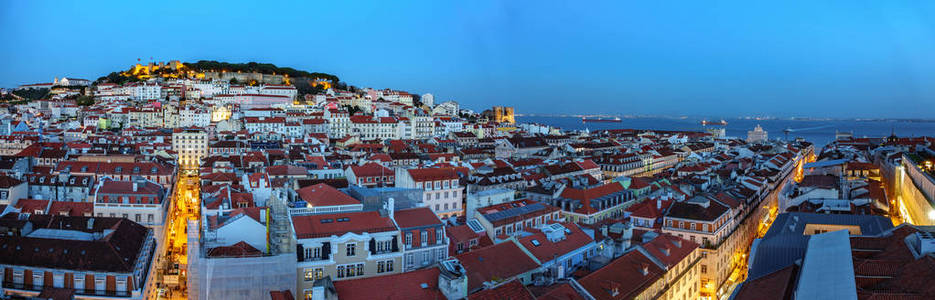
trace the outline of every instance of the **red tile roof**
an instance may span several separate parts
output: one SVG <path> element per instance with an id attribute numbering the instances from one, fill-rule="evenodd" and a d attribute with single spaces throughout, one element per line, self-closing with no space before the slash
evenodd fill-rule
<path id="1" fill-rule="evenodd" d="M 52 202 L 49 208 L 48 214 L 62 215 L 77 216 L 93 216 L 93 203 L 89 202 L 82 202 L 60 201 L 52 201 Z"/>
<path id="2" fill-rule="evenodd" d="M 446 299 L 438 288 L 439 268 L 427 268 L 414 271 L 397 274 L 360 279 L 336 281 L 334 285 L 337 295 L 342 300 L 377 300 L 386 299 L 429 300 Z M 428 284 L 428 288 L 421 288 L 422 283 Z"/>
<path id="3" fill-rule="evenodd" d="M 335 235 L 342 235 L 349 232 L 357 233 L 370 232 L 380 232 L 393 231 L 398 230 L 392 220 L 387 217 L 381 216 L 377 211 L 368 211 L 364 212 L 357 212 L 326 214 L 302 216 L 293 216 L 293 226 L 298 239 L 325 237 Z"/>
<path id="4" fill-rule="evenodd" d="M 324 183 L 320 183 L 310 186 L 308 186 L 298 190 L 299 197 L 308 204 L 314 206 L 330 206 L 349 205 L 360 204 L 360 201 Z"/>
<path id="5" fill-rule="evenodd" d="M 538 297 L 537 296 L 537 300 L 585 300 L 585 298 L 568 283 L 563 283 L 554 288 Z"/>
<path id="6" fill-rule="evenodd" d="M 0 175 L 0 188 L 10 188 L 19 185 L 23 183 L 23 181 L 17 179 L 6 175 Z M 15 200 L 17 199 L 13 199 L 11 200 Z"/>
<path id="7" fill-rule="evenodd" d="M 630 251 L 601 268 L 578 280 L 579 284 L 596 299 L 633 299 L 662 277 L 665 272 L 648 258 L 639 251 Z"/>
<path id="8" fill-rule="evenodd" d="M 110 232 L 104 238 L 93 240 L 70 240 L 43 238 L 35 238 L 23 236 L 0 236 L 0 244 L 13 245 L 18 246 L 0 247 L 0 264 L 55 269 L 124 273 L 132 272 L 136 264 L 136 260 L 141 254 L 147 237 L 151 237 L 151 230 L 143 226 L 124 218 L 93 217 L 93 222 L 89 221 L 92 217 L 76 217 L 49 215 L 30 215 L 29 220 L 35 229 L 45 228 L 50 229 L 71 230 L 94 233 Z M 13 214 L 8 214 L 2 218 L 18 218 Z"/>
<path id="9" fill-rule="evenodd" d="M 97 193 L 116 194 L 133 194 L 156 195 L 160 195 L 161 193 L 162 186 L 148 181 L 137 182 L 131 181 L 105 180 L 96 191 Z M 135 191 L 134 189 L 134 185 L 136 185 Z"/>
<path id="10" fill-rule="evenodd" d="M 643 218 L 661 218 L 666 210 L 671 205 L 673 201 L 671 200 L 648 199 L 638 203 L 625 209 L 625 211 L 630 212 L 632 216 Z M 657 203 L 657 200 L 661 202 L 662 203 Z"/>
<path id="11" fill-rule="evenodd" d="M 39 211 L 44 214 L 49 206 L 51 200 L 29 199 L 19 199 L 13 207 L 20 209 L 21 212 L 25 213 L 34 214 Z"/>
<path id="12" fill-rule="evenodd" d="M 454 170 L 450 169 L 428 168 L 424 168 L 422 169 L 413 169 L 407 170 L 414 181 L 419 182 L 442 180 L 451 180 L 460 178 Z"/>
<path id="13" fill-rule="evenodd" d="M 458 241 L 468 241 L 479 237 L 483 235 L 483 233 L 477 233 L 472 230 L 468 225 L 459 225 L 457 226 L 448 226 L 445 228 L 448 236 L 453 242 Z"/>
<path id="14" fill-rule="evenodd" d="M 303 167 L 290 165 L 278 165 L 274 166 L 270 166 L 266 168 L 267 174 L 274 176 L 299 175 L 307 175 L 307 169 Z"/>
<path id="15" fill-rule="evenodd" d="M 699 245 L 696 243 L 668 234 L 661 234 L 647 243 L 641 245 L 648 253 L 664 264 L 670 269 L 672 268 L 691 254 Z"/>
<path id="16" fill-rule="evenodd" d="M 355 175 L 357 177 L 370 177 L 387 176 L 391 176 L 395 175 L 394 171 L 377 163 L 371 162 L 363 165 L 356 165 L 350 166 L 351 170 Z"/>
<path id="17" fill-rule="evenodd" d="M 579 200 L 581 201 L 582 205 L 576 212 L 589 214 L 596 213 L 598 210 L 590 205 L 590 200 L 622 191 L 624 190 L 623 186 L 616 182 L 612 182 L 596 187 L 584 189 L 580 189 L 572 187 L 568 187 L 563 190 L 560 196 L 564 198 Z"/>
<path id="18" fill-rule="evenodd" d="M 534 300 L 536 299 L 526 287 L 518 280 L 515 279 L 491 289 L 481 291 L 473 294 L 468 297 L 469 300 L 499 300 L 503 299 L 518 300 Z"/>
<path id="19" fill-rule="evenodd" d="M 502 243 L 458 255 L 456 257 L 465 269 L 468 277 L 468 290 L 473 291 L 482 287 L 484 282 L 496 279 L 507 279 L 528 272 L 540 266 L 534 261 L 514 243 L 510 242 Z"/>
<path id="20" fill-rule="evenodd" d="M 270 291 L 270 299 L 273 300 L 293 300 L 295 299 L 291 291 L 289 290 L 285 290 L 281 291 Z"/>
<path id="21" fill-rule="evenodd" d="M 439 225 L 443 225 L 443 224 L 435 213 L 428 207 L 419 207 L 415 208 L 412 208 L 394 211 L 394 218 L 397 224 L 401 228 L 409 228 L 425 226 Z"/>
<path id="22" fill-rule="evenodd" d="M 208 257 L 250 257 L 264 254 L 261 251 L 242 241 L 241 241 L 230 246 L 224 246 L 212 248 L 207 251 Z"/>

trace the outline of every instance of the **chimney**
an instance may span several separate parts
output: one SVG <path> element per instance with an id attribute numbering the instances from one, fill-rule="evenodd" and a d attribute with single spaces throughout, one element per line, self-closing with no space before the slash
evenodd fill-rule
<path id="1" fill-rule="evenodd" d="M 648 264 L 643 264 L 641 270 L 642 275 L 646 276 L 647 274 L 648 276 Z"/>
<path id="2" fill-rule="evenodd" d="M 661 210 L 662 202 L 663 201 L 659 198 L 657 198 L 656 205 L 657 209 Z"/>

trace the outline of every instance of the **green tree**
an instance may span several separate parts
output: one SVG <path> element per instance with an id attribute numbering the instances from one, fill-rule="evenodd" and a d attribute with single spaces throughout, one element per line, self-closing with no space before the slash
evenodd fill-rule
<path id="1" fill-rule="evenodd" d="M 361 111 L 361 109 L 360 108 L 356 106 L 346 105 L 342 105 L 343 108 L 347 111 L 349 115 L 355 115 L 356 113 Z"/>
<path id="2" fill-rule="evenodd" d="M 35 100 L 47 98 L 49 93 L 49 89 L 45 88 L 41 88 L 39 89 L 31 89 L 15 90 L 11 93 L 22 98 L 26 100 Z"/>
<path id="3" fill-rule="evenodd" d="M 83 106 L 89 106 L 94 104 L 94 98 L 90 96 L 82 95 L 83 96 L 79 96 L 76 100 L 76 105 Z"/>

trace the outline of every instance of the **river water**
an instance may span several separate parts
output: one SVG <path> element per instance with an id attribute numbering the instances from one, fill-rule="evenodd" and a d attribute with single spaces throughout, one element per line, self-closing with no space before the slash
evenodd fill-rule
<path id="1" fill-rule="evenodd" d="M 759 125 L 768 132 L 770 139 L 787 138 L 782 130 L 789 129 L 794 130 L 788 136 L 789 140 L 800 136 L 815 144 L 817 149 L 829 143 L 834 140 L 836 131 L 843 131 L 852 132 L 855 137 L 881 137 L 888 136 L 893 132 L 900 137 L 923 136 L 935 136 L 935 121 L 931 121 L 863 120 L 801 120 L 779 119 L 760 120 L 735 118 L 737 119 L 725 119 L 728 123 L 725 127 L 727 136 L 745 138 L 748 131 Z M 701 125 L 701 118 L 673 118 L 651 117 L 622 118 L 622 122 L 616 123 L 583 123 L 579 117 L 558 117 L 524 116 L 515 118 L 518 123 L 538 123 L 572 130 L 631 129 L 681 130 L 703 131 L 705 127 Z"/>

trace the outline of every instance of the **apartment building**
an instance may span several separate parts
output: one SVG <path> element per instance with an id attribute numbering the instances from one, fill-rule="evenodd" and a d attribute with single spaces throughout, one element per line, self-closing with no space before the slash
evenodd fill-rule
<path id="1" fill-rule="evenodd" d="M 463 215 L 462 197 L 464 188 L 459 185 L 459 177 L 458 173 L 451 169 L 428 168 L 414 169 L 404 169 L 400 168 L 396 170 L 396 187 L 423 189 L 423 203 L 431 209 L 442 218 Z"/>
<path id="2" fill-rule="evenodd" d="M 382 215 L 375 211 L 366 211 L 296 216 L 292 216 L 293 230 L 295 235 L 297 260 L 297 278 L 296 287 L 297 293 L 301 297 L 311 296 L 315 281 L 327 277 L 334 281 L 363 278 L 399 273 L 402 269 L 403 250 L 400 246 L 400 232 L 391 217 Z"/>
<path id="3" fill-rule="evenodd" d="M 202 159 L 208 155 L 208 135 L 205 130 L 197 128 L 185 128 L 183 129 L 174 129 L 172 136 L 172 149 L 177 153 L 178 157 L 179 167 L 184 170 L 196 170 L 201 164 Z"/>
<path id="4" fill-rule="evenodd" d="M 445 226 L 438 217 L 429 209 L 425 207 L 398 210 L 393 213 L 403 241 L 404 248 L 403 271 L 406 272 L 430 266 L 447 258 L 449 241 L 445 233 Z"/>
<path id="5" fill-rule="evenodd" d="M 3 292 L 5 296 L 36 297 L 44 290 L 50 288 L 63 288 L 72 290 L 77 299 L 149 299 L 148 288 L 152 281 L 150 270 L 154 262 L 156 245 L 153 231 L 124 218 L 42 215 L 26 215 L 8 214 L 0 219 L 0 227 L 12 234 L 0 236 L 0 268 L 3 272 Z"/>

